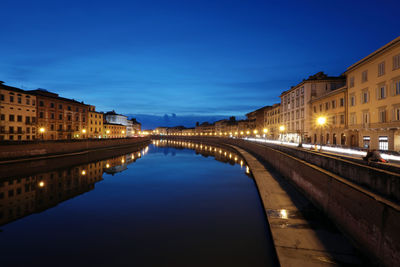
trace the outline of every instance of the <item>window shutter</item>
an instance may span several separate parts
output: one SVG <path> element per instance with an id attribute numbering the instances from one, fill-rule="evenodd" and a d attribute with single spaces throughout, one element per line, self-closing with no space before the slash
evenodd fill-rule
<path id="1" fill-rule="evenodd" d="M 379 96 L 379 88 L 376 88 L 376 99 L 379 100 L 380 99 Z"/>
<path id="2" fill-rule="evenodd" d="M 396 83 L 392 82 L 390 88 L 390 96 L 394 96 L 395 94 L 395 84 Z"/>
<path id="3" fill-rule="evenodd" d="M 390 111 L 392 111 L 391 114 L 391 121 L 395 121 L 395 108 L 394 108 Z"/>

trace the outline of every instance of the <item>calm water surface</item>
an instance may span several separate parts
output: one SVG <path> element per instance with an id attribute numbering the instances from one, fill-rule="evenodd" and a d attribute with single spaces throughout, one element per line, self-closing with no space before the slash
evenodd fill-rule
<path id="1" fill-rule="evenodd" d="M 145 149 L 109 159 L 55 171 L 22 177 L 14 177 L 0 183 L 0 236 L 1 266 L 274 266 L 276 262 L 261 202 L 253 180 L 246 172 L 246 165 L 236 154 L 225 149 L 190 143 L 158 141 Z"/>

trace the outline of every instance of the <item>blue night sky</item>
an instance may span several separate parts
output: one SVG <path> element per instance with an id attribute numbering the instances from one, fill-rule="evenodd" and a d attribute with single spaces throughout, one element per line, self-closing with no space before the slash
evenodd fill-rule
<path id="1" fill-rule="evenodd" d="M 243 1 L 196 0 L 176 1 L 115 1 L 14 1 L 2 0 L 1 5 L 0 79 L 8 85 L 29 89 L 44 88 L 64 96 L 95 105 L 99 111 L 115 110 L 123 114 L 135 114 L 145 127 L 154 127 L 156 123 L 166 124 L 181 123 L 189 126 L 199 119 L 217 119 L 222 116 L 241 115 L 260 107 L 278 102 L 280 93 L 320 70 L 330 75 L 339 75 L 350 65 L 398 36 L 400 32 L 399 1 Z"/>

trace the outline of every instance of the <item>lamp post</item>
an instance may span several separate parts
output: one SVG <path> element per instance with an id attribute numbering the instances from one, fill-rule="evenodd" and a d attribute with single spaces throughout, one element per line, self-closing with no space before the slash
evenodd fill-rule
<path id="1" fill-rule="evenodd" d="M 321 116 L 317 118 L 317 125 L 321 126 L 320 127 L 320 150 L 322 150 L 322 131 L 323 127 L 326 123 L 327 121 L 326 117 L 322 116 Z"/>
<path id="2" fill-rule="evenodd" d="M 267 138 L 268 129 L 266 128 L 263 129 L 264 135 L 264 137 Z"/>
<path id="3" fill-rule="evenodd" d="M 285 126 L 284 125 L 280 125 L 282 126 L 279 126 L 279 131 L 280 131 L 282 136 L 281 141 L 282 143 L 283 139 L 283 135 L 285 130 Z"/>
<path id="4" fill-rule="evenodd" d="M 39 130 L 39 131 L 41 134 L 41 138 L 43 141 L 44 138 L 45 128 L 43 127 L 42 126 Z"/>
<path id="5" fill-rule="evenodd" d="M 85 138 L 86 130 L 87 129 L 82 129 L 82 138 Z"/>

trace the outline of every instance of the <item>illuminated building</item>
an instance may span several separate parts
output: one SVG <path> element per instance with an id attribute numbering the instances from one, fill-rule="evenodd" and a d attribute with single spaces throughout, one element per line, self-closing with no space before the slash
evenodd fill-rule
<path id="1" fill-rule="evenodd" d="M 14 87 L 4 85 L 2 81 L 0 84 L 0 140 L 31 140 L 36 138 L 36 96 L 25 91 Z"/>

